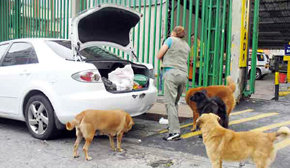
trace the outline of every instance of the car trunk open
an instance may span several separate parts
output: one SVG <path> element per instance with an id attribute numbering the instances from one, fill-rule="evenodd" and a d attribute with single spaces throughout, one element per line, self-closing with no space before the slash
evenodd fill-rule
<path id="1" fill-rule="evenodd" d="M 140 14 L 133 10 L 126 8 L 114 5 L 100 5 L 95 8 L 89 9 L 75 17 L 72 22 L 72 32 L 71 37 L 73 48 L 80 51 L 81 50 L 88 47 L 105 43 L 114 47 L 130 52 L 128 50 L 132 49 L 130 39 L 130 32 L 131 28 L 135 27 L 140 20 Z"/>
<path id="2" fill-rule="evenodd" d="M 89 9 L 75 17 L 72 22 L 72 29 L 71 38 L 73 53 L 74 57 L 80 58 L 84 56 L 83 61 L 91 63 L 96 66 L 100 73 L 107 90 L 114 93 L 121 92 L 129 92 L 127 91 L 117 91 L 107 86 L 111 81 L 107 81 L 109 72 L 110 73 L 118 68 L 123 68 L 126 64 L 131 64 L 133 70 L 135 75 L 144 75 L 148 79 L 145 85 L 136 89 L 130 90 L 132 91 L 148 89 L 149 83 L 150 73 L 147 67 L 141 64 L 137 64 L 130 61 L 118 58 L 115 54 L 110 52 L 102 46 L 109 46 L 120 50 L 129 55 L 130 57 L 133 56 L 133 48 L 130 39 L 130 31 L 140 20 L 141 14 L 131 9 L 114 5 L 98 5 L 96 8 Z"/>

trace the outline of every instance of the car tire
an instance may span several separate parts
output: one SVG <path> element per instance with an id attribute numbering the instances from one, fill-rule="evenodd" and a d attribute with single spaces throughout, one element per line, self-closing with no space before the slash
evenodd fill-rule
<path id="1" fill-rule="evenodd" d="M 45 140 L 46 139 L 51 139 L 55 138 L 58 133 L 58 130 L 56 129 L 54 115 L 54 110 L 48 98 L 43 95 L 39 94 L 40 95 L 35 95 L 29 98 L 29 99 L 25 107 L 25 119 L 27 127 L 31 135 L 36 138 L 39 139 Z"/>
<path id="2" fill-rule="evenodd" d="M 260 69 L 256 69 L 256 80 L 260 80 L 264 77 L 263 76 Z"/>

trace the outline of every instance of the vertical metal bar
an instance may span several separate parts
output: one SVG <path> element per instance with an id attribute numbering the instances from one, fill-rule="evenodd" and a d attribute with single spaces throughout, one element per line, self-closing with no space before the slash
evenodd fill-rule
<path id="1" fill-rule="evenodd" d="M 221 85 L 222 83 L 223 72 L 224 56 L 224 51 L 225 35 L 225 29 L 226 13 L 226 7 L 227 1 L 225 0 L 223 0 L 222 9 L 223 10 L 222 13 L 222 22 L 221 39 L 221 45 L 219 65 L 220 65 L 219 68 L 219 77 L 218 84 Z"/>
<path id="2" fill-rule="evenodd" d="M 49 0 L 51 1 L 50 6 L 49 10 L 50 8 L 50 20 L 49 18 L 50 23 L 49 34 L 50 36 L 48 37 L 52 37 L 53 36 L 52 32 L 53 34 L 53 23 L 52 25 L 53 21 L 52 23 L 53 13 L 53 1 L 55 0 Z"/>
<path id="3" fill-rule="evenodd" d="M 40 25 L 41 27 L 40 20 L 40 13 L 41 15 L 40 8 L 40 0 L 37 0 L 36 9 L 36 14 L 37 18 L 36 23 L 36 29 L 37 27 L 36 32 L 37 30 L 36 34 L 36 37 L 40 37 Z"/>
<path id="4" fill-rule="evenodd" d="M 87 9 L 87 0 L 83 0 L 84 5 L 83 10 Z"/>
<path id="5" fill-rule="evenodd" d="M 178 0 L 177 3 L 177 14 L 176 18 L 177 16 L 176 20 L 176 24 L 178 27 L 180 20 L 180 0 Z M 174 1 L 175 0 L 173 0 L 173 1 Z M 174 7 L 173 8 L 174 10 Z"/>
<path id="6" fill-rule="evenodd" d="M 137 42 L 137 57 L 138 61 L 139 59 L 140 55 L 139 57 L 140 52 L 139 52 L 140 38 L 140 22 L 138 23 L 138 27 Z M 141 1 L 139 0 L 139 7 L 138 5 L 139 9 L 139 12 L 141 12 Z"/>
<path id="7" fill-rule="evenodd" d="M 135 46 L 135 29 L 137 28 L 133 28 L 132 36 L 133 44 L 132 44 L 134 48 Z M 136 0 L 134 0 L 133 3 L 133 9 L 136 10 Z M 131 0 L 130 1 L 130 7 L 131 5 Z"/>
<path id="8" fill-rule="evenodd" d="M 278 57 L 274 57 L 275 71 L 275 88 L 274 97 L 275 101 L 278 101 L 279 97 L 279 66 Z"/>
<path id="9" fill-rule="evenodd" d="M 144 13 L 143 11 L 144 16 L 143 21 L 143 32 L 142 41 L 143 39 L 142 48 L 142 63 L 144 63 L 145 57 L 144 59 L 145 55 L 145 38 L 146 24 L 146 2 L 147 4 L 146 0 L 144 0 L 144 6 L 143 4 L 144 11 L 143 9 Z"/>
<path id="10" fill-rule="evenodd" d="M 65 21 L 66 15 L 68 11 L 64 10 L 66 9 L 65 6 L 66 8 L 65 4 L 66 6 L 65 1 L 65 0 L 62 1 L 63 5 L 63 16 L 62 14 L 63 27 L 62 34 L 63 32 L 62 38 L 65 38 L 65 31 L 66 33 L 65 26 Z"/>
<path id="11" fill-rule="evenodd" d="M 170 31 L 172 31 L 174 27 L 174 7 L 175 9 L 174 4 L 175 0 L 172 0 L 171 7 L 172 5 L 171 10 L 171 18 Z"/>
<path id="12" fill-rule="evenodd" d="M 232 42 L 231 44 L 232 28 L 232 1 L 234 0 L 231 0 L 229 1 L 228 22 L 227 39 L 227 46 L 226 63 L 226 75 L 224 76 L 229 76 L 230 74 L 231 58 L 231 46 Z M 226 85 L 226 81 L 225 79 L 225 83 Z"/>
<path id="13" fill-rule="evenodd" d="M 218 58 L 220 57 L 219 53 L 220 45 L 220 24 L 219 26 L 220 20 L 220 0 L 216 0 L 216 17 L 215 24 L 214 43 L 214 51 L 213 64 L 213 68 L 212 85 L 217 85 L 218 81 Z"/>
<path id="14" fill-rule="evenodd" d="M 14 21 L 15 25 L 14 23 L 13 29 L 15 29 L 15 35 L 14 39 L 17 38 L 18 38 L 18 28 L 19 30 L 18 23 L 18 11 L 19 13 L 18 8 L 18 1 L 16 0 L 14 0 Z"/>
<path id="15" fill-rule="evenodd" d="M 66 39 L 70 38 L 69 37 L 69 21 L 70 15 L 69 17 L 70 12 L 69 11 L 70 2 L 71 1 L 67 0 L 67 13 L 66 24 L 67 28 L 66 29 Z"/>
<path id="16" fill-rule="evenodd" d="M 190 1 L 189 4 L 189 12 L 188 27 L 188 44 L 190 47 L 190 51 L 188 55 L 187 64 L 188 73 L 190 69 L 190 64 L 191 48 L 191 39 L 192 23 L 192 15 L 193 1 Z M 183 21 L 183 27 L 185 27 L 186 8 L 186 3 L 184 0 L 183 6 L 184 4 Z M 188 90 L 189 86 L 189 80 L 187 80 L 186 87 L 186 91 Z M 192 80 L 192 83 L 194 83 L 194 80 Z"/>
<path id="17" fill-rule="evenodd" d="M 54 13 L 53 17 L 54 31 L 54 36 L 52 37 L 56 37 L 56 23 L 55 19 L 57 15 L 56 14 L 57 9 L 56 8 L 56 3 L 57 5 L 56 0 L 54 0 L 54 2 L 53 7 L 54 5 L 53 9 L 53 13 Z"/>
<path id="18" fill-rule="evenodd" d="M 165 40 L 167 38 L 168 30 L 168 18 L 169 4 L 170 3 L 169 0 L 166 0 L 166 6 L 165 21 L 165 25 L 164 36 Z"/>
<path id="19" fill-rule="evenodd" d="M 5 35 L 6 31 L 5 33 L 5 28 L 7 20 L 5 19 L 6 13 L 5 8 L 7 8 L 6 4 L 5 6 L 5 1 L 0 1 L 0 10 L 1 16 L 0 20 L 1 28 L 1 33 L 2 31 L 0 41 L 5 41 Z"/>
<path id="20" fill-rule="evenodd" d="M 9 2 L 8 1 L 4 1 L 5 3 L 6 8 L 5 9 L 6 13 L 5 20 L 6 18 L 5 32 L 6 36 L 5 40 L 8 40 L 9 38 Z"/>
<path id="21" fill-rule="evenodd" d="M 195 3 L 195 14 L 194 37 L 194 46 L 193 53 L 194 51 L 193 57 L 192 74 L 192 88 L 196 87 L 195 84 L 196 68 L 197 57 L 198 51 L 198 27 L 199 23 L 198 25 L 199 19 L 199 0 L 196 0 Z M 190 2 L 190 19 L 188 20 L 192 20 L 192 2 Z M 189 24 L 189 30 L 191 30 L 191 24 Z M 189 40 L 191 41 L 190 37 L 190 33 L 189 36 Z"/>
<path id="22" fill-rule="evenodd" d="M 151 29 L 151 0 L 149 0 L 149 4 L 148 9 L 149 7 L 149 11 L 148 14 L 149 12 L 148 18 L 149 16 L 148 25 L 148 29 L 147 44 L 147 60 L 146 58 L 148 64 L 149 62 L 150 48 L 150 43 Z"/>
<path id="23" fill-rule="evenodd" d="M 45 7 L 44 0 L 41 0 L 41 37 L 44 37 L 44 24 L 45 20 L 44 15 L 44 9 Z"/>
<path id="24" fill-rule="evenodd" d="M 3 37 L 4 33 L 3 30 L 4 32 L 4 20 L 6 19 L 3 18 L 4 16 L 3 17 L 4 13 L 4 4 L 3 6 L 4 1 L 0 1 L 0 17 L 1 31 L 0 38 L 0 42 L 3 41 Z"/>
<path id="25" fill-rule="evenodd" d="M 183 0 L 183 23 L 182 24 L 185 29 L 186 26 L 186 16 L 187 4 L 187 0 Z M 192 1 L 194 0 L 190 0 Z M 190 2 L 189 1 L 189 3 L 190 3 Z M 190 14 L 191 16 L 191 13 Z M 191 22 L 191 21 L 190 20 L 190 22 Z"/>
<path id="26" fill-rule="evenodd" d="M 161 48 L 162 36 L 162 16 L 163 12 L 162 14 L 163 3 L 161 2 L 160 1 L 160 6 L 159 23 L 159 48 L 158 46 L 159 50 Z M 161 68 L 161 62 L 158 58 L 157 76 L 157 87 L 158 93 L 159 95 L 160 87 L 160 81 L 162 81 L 162 79 L 160 75 L 161 71 L 160 72 Z M 167 30 L 168 20 L 167 21 L 168 15 L 168 1 L 170 0 L 166 0 L 165 18 L 165 28 L 164 32 L 165 31 Z M 165 36 L 166 38 L 166 34 L 165 32 Z"/>
<path id="27" fill-rule="evenodd" d="M 255 85 L 256 67 L 257 56 L 258 38 L 258 32 L 259 14 L 259 4 L 260 0 L 255 0 L 254 9 L 254 13 L 253 28 L 253 32 L 252 47 L 252 51 L 251 68 L 250 85 L 250 89 L 251 93 L 254 93 L 255 91 Z"/>
<path id="28" fill-rule="evenodd" d="M 62 3 L 63 1 L 58 2 L 60 3 L 59 6 L 59 37 L 62 38 L 61 36 L 62 34 Z"/>
<path id="29" fill-rule="evenodd" d="M 20 35 L 19 33 L 19 38 L 23 38 L 23 29 L 24 31 L 23 26 L 23 16 L 22 18 L 23 14 L 23 10 L 22 7 L 23 7 L 22 3 L 24 2 L 20 1 L 19 2 L 19 31 Z"/>
<path id="30" fill-rule="evenodd" d="M 4 20 L 5 22 L 4 15 L 4 1 L 0 1 L 0 17 L 1 15 L 0 19 L 1 29 L 0 41 L 4 41 Z"/>
<path id="31" fill-rule="evenodd" d="M 200 64 L 199 69 L 199 78 L 198 82 L 199 81 L 198 85 L 201 86 L 202 84 L 202 77 L 204 66 L 204 57 L 205 51 L 204 53 L 205 47 L 204 43 L 206 36 L 205 38 L 206 31 L 203 29 L 205 29 L 206 15 L 206 7 L 207 3 L 206 2 L 208 1 L 204 0 L 202 2 L 202 11 L 201 32 L 200 49 L 200 55 L 199 66 Z"/>
<path id="32" fill-rule="evenodd" d="M 15 39 L 16 33 L 16 6 L 15 8 L 16 4 L 15 6 L 15 1 L 13 1 L 14 3 L 12 5 L 12 15 L 13 23 L 12 27 L 13 31 L 13 37 L 11 38 Z"/>
<path id="33" fill-rule="evenodd" d="M 212 8 L 213 0 L 210 0 L 208 8 L 209 8 L 209 12 L 208 16 L 209 16 L 208 20 L 208 24 L 206 28 L 208 32 L 206 33 L 208 33 L 207 40 L 206 52 L 205 57 L 205 65 L 204 82 L 204 86 L 208 86 L 208 82 L 209 68 L 210 49 L 211 43 L 211 33 L 212 17 Z"/>
<path id="34" fill-rule="evenodd" d="M 155 0 L 154 9 L 154 25 L 153 40 L 153 47 L 152 52 L 153 50 L 152 55 L 152 64 L 155 69 L 155 56 L 156 40 L 156 32 L 157 26 L 156 28 L 157 24 L 157 0 Z M 160 3 L 162 3 L 161 1 Z"/>

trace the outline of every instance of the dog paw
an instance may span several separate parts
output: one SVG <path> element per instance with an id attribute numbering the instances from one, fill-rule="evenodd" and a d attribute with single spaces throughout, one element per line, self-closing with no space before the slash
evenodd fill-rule
<path id="1" fill-rule="evenodd" d="M 93 159 L 91 157 L 87 157 L 86 160 L 89 161 Z"/>
<path id="2" fill-rule="evenodd" d="M 77 158 L 79 157 L 79 155 L 75 155 L 72 157 Z"/>
<path id="3" fill-rule="evenodd" d="M 115 148 L 110 148 L 114 151 L 117 151 L 117 149 Z"/>
<path id="4" fill-rule="evenodd" d="M 118 148 L 118 152 L 122 152 L 124 150 L 122 148 Z"/>
<path id="5" fill-rule="evenodd" d="M 192 132 L 194 132 L 198 130 L 196 128 L 192 128 L 191 131 Z"/>

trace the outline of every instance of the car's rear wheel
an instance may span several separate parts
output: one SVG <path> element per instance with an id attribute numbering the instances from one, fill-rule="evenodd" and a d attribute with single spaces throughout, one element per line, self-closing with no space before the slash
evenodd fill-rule
<path id="1" fill-rule="evenodd" d="M 263 78 L 261 77 L 263 77 L 260 69 L 256 69 L 256 80 L 259 80 Z"/>
<path id="2" fill-rule="evenodd" d="M 54 115 L 54 111 L 52 106 L 49 100 L 43 95 L 33 95 L 28 101 L 26 105 L 25 112 L 25 116 L 26 124 L 31 135 L 34 137 L 38 139 L 49 139 L 54 138 L 57 133 L 57 130 L 55 124 Z"/>
<path id="3" fill-rule="evenodd" d="M 260 69 L 257 68 L 256 70 L 256 74 L 255 79 L 258 80 L 262 79 L 263 77 Z M 248 79 L 250 79 L 251 71 L 251 69 L 248 74 Z"/>

